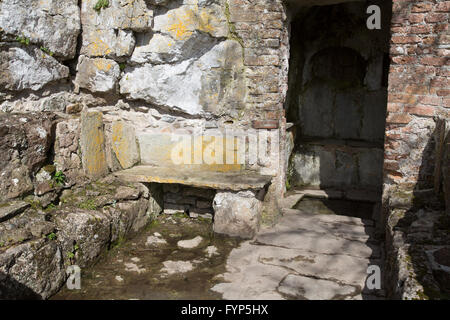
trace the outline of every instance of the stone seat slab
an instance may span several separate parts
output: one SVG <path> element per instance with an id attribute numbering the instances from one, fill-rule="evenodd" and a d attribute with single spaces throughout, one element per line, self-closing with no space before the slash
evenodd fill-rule
<path id="1" fill-rule="evenodd" d="M 210 188 L 220 190 L 236 191 L 249 190 L 259 190 L 264 188 L 272 180 L 272 176 L 263 175 L 250 171 L 234 171 L 228 172 L 206 171 L 186 168 L 185 166 L 178 167 L 137 166 L 132 168 L 114 173 L 118 178 L 127 182 L 140 182 L 172 184 L 179 184 L 197 187 Z"/>

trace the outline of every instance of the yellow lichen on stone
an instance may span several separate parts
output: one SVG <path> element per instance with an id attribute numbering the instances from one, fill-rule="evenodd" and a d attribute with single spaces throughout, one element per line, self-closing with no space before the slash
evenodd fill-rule
<path id="1" fill-rule="evenodd" d="M 108 172 L 104 147 L 104 141 L 105 143 L 103 128 L 103 115 L 99 112 L 83 112 L 81 119 L 81 129 L 80 142 L 82 154 L 82 160 L 83 168 L 86 174 L 91 177 L 100 177 Z"/>
<path id="2" fill-rule="evenodd" d="M 135 133 L 133 128 L 125 124 L 121 121 L 115 121 L 112 126 L 112 148 L 122 168 L 126 169 L 131 167 L 139 161 L 139 157 L 137 148 L 136 141 Z"/>

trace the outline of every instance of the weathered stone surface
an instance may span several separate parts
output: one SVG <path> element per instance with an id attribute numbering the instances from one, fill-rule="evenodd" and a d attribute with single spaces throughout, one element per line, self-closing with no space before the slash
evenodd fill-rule
<path id="1" fill-rule="evenodd" d="M 153 19 L 153 11 L 149 8 L 148 8 L 145 0 L 109 0 L 109 6 L 98 11 L 94 10 L 97 0 L 82 0 L 81 7 L 81 22 L 83 26 L 94 27 L 98 29 L 114 29 L 131 30 L 141 32 L 151 30 Z"/>
<path id="2" fill-rule="evenodd" d="M 120 74 L 120 66 L 113 60 L 101 58 L 95 58 L 91 59 L 80 55 L 77 67 L 77 76 L 74 82 L 81 88 L 89 89 L 92 92 L 107 92 L 116 90 L 117 84 Z"/>
<path id="3" fill-rule="evenodd" d="M 125 73 L 120 82 L 120 92 L 132 99 L 142 99 L 148 102 L 192 114 L 201 114 L 205 112 L 220 114 L 228 104 L 234 104 L 236 109 L 243 108 L 243 101 L 246 94 L 246 88 L 243 73 L 242 48 L 238 41 L 228 40 L 216 45 L 197 60 L 189 59 L 176 64 L 155 65 L 147 64 L 131 69 L 125 69 Z"/>
<path id="4" fill-rule="evenodd" d="M 272 177 L 256 174 L 250 171 L 230 172 L 221 172 L 194 170 L 182 166 L 172 167 L 134 166 L 133 168 L 114 173 L 115 176 L 125 181 L 134 182 L 152 182 L 170 184 L 179 184 L 197 187 L 204 187 L 223 190 L 233 190 L 235 191 L 253 189 L 259 190 L 264 188 L 270 181 Z"/>
<path id="5" fill-rule="evenodd" d="M 13 217 L 24 210 L 28 207 L 30 206 L 30 204 L 26 202 L 22 201 L 15 201 L 6 203 L 0 205 L 0 222 L 6 221 L 7 220 Z"/>
<path id="6" fill-rule="evenodd" d="M 119 29 L 117 32 L 113 29 L 94 29 L 87 27 L 83 29 L 82 40 L 82 45 L 80 53 L 83 55 L 91 57 L 106 57 L 115 59 L 130 56 L 133 52 L 135 44 L 135 39 L 132 31 Z"/>
<path id="7" fill-rule="evenodd" d="M 112 128 L 112 148 L 118 161 L 119 161 L 122 168 L 127 169 L 138 163 L 140 161 L 140 157 L 136 139 L 135 131 L 133 127 L 127 123 L 122 121 L 118 121 L 113 123 Z"/>
<path id="8" fill-rule="evenodd" d="M 219 191 L 216 195 L 213 202 L 213 206 L 215 214 L 214 223 L 214 232 L 225 234 L 232 236 L 238 236 L 244 238 L 252 238 L 256 233 L 258 231 L 261 217 L 262 206 L 262 202 L 256 198 L 255 192 L 251 191 L 243 191 L 235 193 Z"/>
<path id="9" fill-rule="evenodd" d="M 34 46 L 23 46 L 15 47 L 9 44 L 0 43 L 0 89 L 14 90 L 16 91 L 28 89 L 35 90 L 39 90 L 46 84 L 69 77 L 69 69 L 50 56 Z"/>
<path id="10" fill-rule="evenodd" d="M 163 262 L 164 267 L 160 271 L 167 274 L 167 275 L 171 275 L 175 274 L 184 273 L 188 272 L 194 269 L 194 268 L 193 264 L 189 261 L 172 261 L 171 260 Z"/>
<path id="11" fill-rule="evenodd" d="M 34 113 L 36 114 L 0 114 L 0 181 L 0 200 L 15 198 L 32 191 L 33 187 L 31 178 L 41 167 L 47 161 L 48 153 L 51 143 L 52 137 L 51 130 L 54 115 Z"/>
<path id="12" fill-rule="evenodd" d="M 357 290 L 353 287 L 348 285 L 342 285 L 333 281 L 316 279 L 290 274 L 281 282 L 278 291 L 283 294 L 296 299 L 319 300 L 332 300 L 338 298 L 352 295 Z"/>
<path id="13" fill-rule="evenodd" d="M 182 240 L 178 241 L 177 245 L 179 248 L 188 249 L 192 249 L 197 247 L 202 243 L 203 239 L 201 236 L 198 236 L 194 238 L 189 240 Z"/>
<path id="14" fill-rule="evenodd" d="M 80 13 L 77 0 L 5 0 L 0 3 L 0 28 L 5 33 L 14 37 L 25 37 L 29 39 L 31 43 L 41 45 L 63 59 L 72 59 L 75 55 L 78 35 L 80 31 Z"/>
<path id="15" fill-rule="evenodd" d="M 81 267 L 86 267 L 96 260 L 102 252 L 106 250 L 110 239 L 110 226 L 111 218 L 98 211 L 92 211 L 72 208 L 58 212 L 55 220 L 57 227 L 57 239 L 62 248 L 63 254 L 68 255 L 67 259 L 70 259 L 70 253 L 74 254 L 74 261 Z"/>
<path id="16" fill-rule="evenodd" d="M 361 219 L 335 215 L 323 215 L 312 212 L 307 214 L 294 210 L 285 210 L 284 214 L 277 225 L 273 228 L 265 228 L 258 233 L 256 240 L 243 242 L 240 246 L 231 252 L 227 261 L 226 271 L 223 275 L 223 282 L 214 286 L 212 290 L 223 294 L 223 299 L 358 299 L 367 298 L 367 295 L 379 295 L 383 292 L 373 291 L 368 291 L 366 287 L 367 269 L 368 265 L 377 265 L 382 267 L 381 261 L 361 252 L 373 252 L 368 243 L 370 235 L 365 233 L 364 223 Z M 331 233 L 336 243 L 341 240 L 346 243 L 339 248 L 329 248 L 329 241 L 323 241 Z M 359 246 L 350 245 L 357 242 Z"/>
<path id="17" fill-rule="evenodd" d="M 79 119 L 70 119 L 58 123 L 56 127 L 55 152 L 55 159 L 54 161 L 58 170 L 63 171 L 67 179 L 73 180 L 82 173 L 82 168 L 81 159 L 79 151 L 80 123 Z"/>
<path id="18" fill-rule="evenodd" d="M 108 171 L 108 167 L 106 161 L 106 157 L 104 147 L 104 138 L 102 114 L 98 112 L 83 112 L 81 118 L 81 123 L 80 144 L 82 156 L 82 163 L 84 171 L 89 177 L 99 177 L 106 174 Z"/>
<path id="19" fill-rule="evenodd" d="M 3 299 L 46 299 L 58 291 L 63 284 L 66 278 L 65 269 L 63 262 L 62 252 L 55 241 L 48 242 L 44 239 L 40 239 L 9 248 L 5 251 L 0 253 L 0 297 Z"/>

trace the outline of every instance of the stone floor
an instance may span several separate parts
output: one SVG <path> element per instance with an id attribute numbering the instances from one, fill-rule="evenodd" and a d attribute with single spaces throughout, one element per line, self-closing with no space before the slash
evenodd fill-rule
<path id="1" fill-rule="evenodd" d="M 261 230 L 253 240 L 245 241 L 212 233 L 212 222 L 192 219 L 181 214 L 169 216 L 161 215 L 153 226 L 134 239 L 113 250 L 99 263 L 92 268 L 82 272 L 82 290 L 74 291 L 64 289 L 53 299 L 258 299 L 383 299 L 383 291 L 371 291 L 366 288 L 367 269 L 369 265 L 381 265 L 382 253 L 378 244 L 374 239 L 375 228 L 372 220 L 342 215 L 347 207 L 320 200 L 307 198 L 299 202 L 300 197 L 296 195 L 285 199 L 284 215 L 275 227 Z M 365 206 L 354 206 L 353 215 L 370 216 L 363 210 Z M 331 209 L 339 208 L 339 215 Z"/>
<path id="2" fill-rule="evenodd" d="M 222 283 L 215 285 L 211 290 L 221 293 L 224 299 L 383 299 L 383 290 L 369 290 L 366 285 L 368 265 L 381 265 L 382 253 L 379 245 L 374 239 L 374 223 L 370 220 L 340 215 L 325 213 L 315 203 L 314 210 L 283 209 L 284 215 L 279 223 L 273 228 L 261 230 L 254 240 L 243 242 L 240 247 L 233 250 L 228 258 Z"/>

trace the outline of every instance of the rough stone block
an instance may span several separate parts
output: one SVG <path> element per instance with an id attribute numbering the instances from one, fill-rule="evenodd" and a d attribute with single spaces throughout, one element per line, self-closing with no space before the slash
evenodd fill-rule
<path id="1" fill-rule="evenodd" d="M 104 147 L 105 138 L 104 138 L 102 114 L 99 112 L 83 112 L 81 118 L 81 125 L 80 144 L 82 156 L 82 163 L 85 174 L 93 178 L 97 178 L 108 173 L 108 169 Z"/>
<path id="2" fill-rule="evenodd" d="M 112 126 L 112 147 L 119 162 L 122 168 L 126 169 L 131 167 L 139 162 L 140 158 L 139 151 L 137 146 L 135 132 L 133 127 L 122 121 L 115 121 Z"/>
<path id="3" fill-rule="evenodd" d="M 95 58 L 91 59 L 80 55 L 77 67 L 77 75 L 74 83 L 81 88 L 87 89 L 93 92 L 108 92 L 116 90 L 118 81 L 120 74 L 120 66 L 113 60 L 101 58 Z"/>
<path id="4" fill-rule="evenodd" d="M 214 231 L 218 233 L 245 238 L 253 238 L 258 230 L 260 223 L 262 208 L 262 202 L 256 198 L 256 192 L 252 191 L 243 191 L 235 193 L 218 191 L 213 202 L 214 214 Z"/>
<path id="5" fill-rule="evenodd" d="M 0 28 L 5 33 L 14 37 L 24 37 L 29 39 L 31 43 L 45 47 L 59 57 L 66 59 L 70 59 L 74 57 L 76 52 L 77 38 L 80 31 L 80 13 L 77 0 L 5 0 L 0 2 Z"/>
<path id="6" fill-rule="evenodd" d="M 61 64 L 55 59 L 36 47 L 32 46 L 28 46 L 14 47 L 9 44 L 0 44 L 0 89 L 14 90 L 17 91 L 26 89 L 37 90 L 43 88 L 46 84 L 69 77 L 69 68 Z"/>

